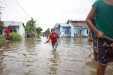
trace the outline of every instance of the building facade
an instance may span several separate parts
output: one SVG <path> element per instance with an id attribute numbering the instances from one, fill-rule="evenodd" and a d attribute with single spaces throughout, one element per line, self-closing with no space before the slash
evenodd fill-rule
<path id="1" fill-rule="evenodd" d="M 60 36 L 61 37 L 77 37 L 75 38 L 80 37 L 88 37 L 89 31 L 87 25 L 85 21 L 73 21 L 69 20 L 69 21 L 66 22 L 68 23 L 59 23 L 55 24 L 55 27 L 54 27 L 56 31 Z"/>
<path id="2" fill-rule="evenodd" d="M 88 27 L 86 23 L 86 21 L 75 21 L 69 20 L 68 22 L 67 20 L 67 25 L 68 23 L 71 27 L 71 37 L 88 37 L 89 32 Z"/>
<path id="3" fill-rule="evenodd" d="M 12 30 L 13 31 L 18 33 L 22 36 L 23 36 L 25 35 L 25 31 L 23 25 L 23 23 L 22 22 L 10 21 L 3 21 L 4 23 L 4 27 L 8 27 L 9 26 Z"/>
<path id="4" fill-rule="evenodd" d="M 59 24 L 56 24 L 54 28 L 55 28 L 55 30 L 59 35 L 61 37 L 71 37 L 71 26 L 68 25 L 70 24 L 61 23 L 57 23 Z"/>

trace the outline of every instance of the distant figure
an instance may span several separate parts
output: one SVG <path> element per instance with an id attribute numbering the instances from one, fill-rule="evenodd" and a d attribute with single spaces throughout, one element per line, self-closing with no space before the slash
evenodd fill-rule
<path id="1" fill-rule="evenodd" d="M 12 39 L 11 38 L 11 34 L 12 30 L 10 27 L 6 27 L 4 30 L 5 39 L 8 40 Z"/>
<path id="2" fill-rule="evenodd" d="M 58 40 L 59 36 L 58 35 L 55 31 L 56 30 L 52 29 L 48 37 L 47 44 L 50 40 L 51 42 L 53 50 L 54 49 L 56 49 L 58 45 Z"/>
<path id="3" fill-rule="evenodd" d="M 2 35 L 3 31 L 3 27 L 0 27 L 0 35 Z"/>
<path id="4" fill-rule="evenodd" d="M 1 20 L 0 23 L 0 35 L 4 34 L 3 33 L 3 31 L 4 25 L 3 27 L 4 24 Z"/>

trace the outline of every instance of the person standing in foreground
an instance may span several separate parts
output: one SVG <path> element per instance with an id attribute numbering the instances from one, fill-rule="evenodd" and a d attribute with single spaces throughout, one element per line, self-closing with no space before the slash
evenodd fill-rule
<path id="1" fill-rule="evenodd" d="M 51 29 L 51 31 L 48 37 L 47 44 L 50 40 L 51 42 L 53 50 L 54 49 L 56 49 L 58 45 L 58 41 L 59 35 L 58 37 L 57 31 L 56 33 L 54 29 Z"/>
<path id="2" fill-rule="evenodd" d="M 96 39 L 97 41 L 97 46 L 96 46 L 98 50 L 97 53 L 98 51 L 97 56 L 97 60 L 95 61 L 99 62 L 97 64 L 97 75 L 105 75 L 105 71 L 108 63 L 112 62 L 113 58 L 113 41 L 109 39 L 113 39 L 113 0 L 99 0 L 97 1 L 93 4 L 93 5 L 91 10 L 86 20 L 87 20 L 88 28 L 89 26 L 90 31 L 95 33 L 96 34 L 96 38 L 94 40 Z M 107 38 L 103 37 L 105 36 L 109 38 Z"/>

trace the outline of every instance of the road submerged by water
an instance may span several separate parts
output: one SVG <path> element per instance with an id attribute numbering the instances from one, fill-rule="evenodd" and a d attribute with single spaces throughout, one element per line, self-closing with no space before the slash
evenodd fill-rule
<path id="1" fill-rule="evenodd" d="M 5 47 L 0 49 L 0 75 L 95 75 L 96 71 L 96 68 L 95 63 L 92 59 L 92 56 L 89 55 L 92 53 L 92 49 L 90 45 L 88 44 L 87 39 L 81 39 L 83 40 L 78 39 L 66 38 L 62 38 L 59 40 L 59 44 L 57 50 L 52 50 L 51 45 L 49 44 L 45 44 L 46 38 L 43 38 L 39 40 L 33 39 L 27 39 L 19 43 L 10 43 L 6 46 Z M 112 64 L 110 64 L 107 69 L 107 75 L 113 75 L 113 69 Z"/>

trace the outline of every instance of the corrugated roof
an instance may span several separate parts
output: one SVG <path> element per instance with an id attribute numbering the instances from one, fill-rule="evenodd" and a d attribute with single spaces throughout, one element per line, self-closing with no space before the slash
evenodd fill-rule
<path id="1" fill-rule="evenodd" d="M 72 23 L 86 23 L 86 21 L 78 20 L 79 21 L 75 20 L 76 21 L 72 20 L 68 20 L 67 23 L 67 24 Z"/>
<path id="2" fill-rule="evenodd" d="M 87 26 L 86 21 L 78 21 L 68 20 L 67 24 L 71 24 L 73 26 L 83 27 L 84 25 L 86 27 Z"/>

